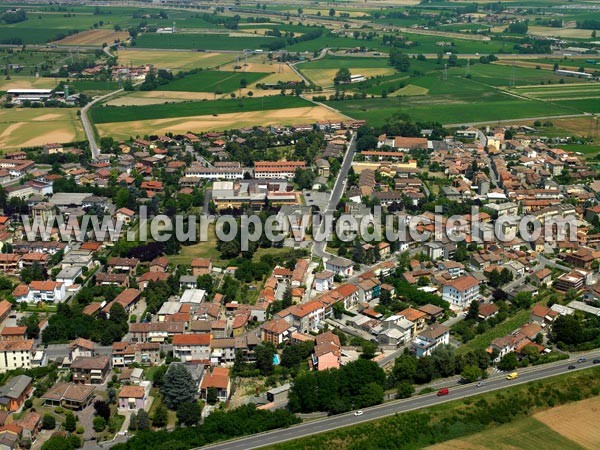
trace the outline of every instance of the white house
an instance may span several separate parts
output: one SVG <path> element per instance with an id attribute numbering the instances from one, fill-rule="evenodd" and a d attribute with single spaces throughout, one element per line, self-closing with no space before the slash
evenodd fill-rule
<path id="1" fill-rule="evenodd" d="M 351 260 L 341 257 L 334 257 L 325 262 L 325 269 L 334 273 L 334 275 L 338 275 L 344 277 L 349 277 L 353 275 L 353 268 L 354 264 Z"/>
<path id="2" fill-rule="evenodd" d="M 29 285 L 29 292 L 25 301 L 28 303 L 47 302 L 56 303 L 61 302 L 66 298 L 65 288 L 65 284 L 61 282 L 49 281 L 32 281 Z"/>
<path id="3" fill-rule="evenodd" d="M 334 273 L 327 270 L 322 272 L 316 273 L 314 277 L 314 287 L 317 292 L 325 292 L 330 290 L 333 286 L 334 277 Z"/>
<path id="4" fill-rule="evenodd" d="M 412 346 L 417 357 L 429 356 L 438 346 L 449 344 L 450 331 L 449 328 L 443 325 L 435 323 L 414 338 Z"/>
<path id="5" fill-rule="evenodd" d="M 76 279 L 82 275 L 82 267 L 73 266 L 62 269 L 56 276 L 56 281 L 64 284 L 66 289 L 75 284 Z"/>
<path id="6" fill-rule="evenodd" d="M 453 306 L 459 308 L 463 308 L 468 307 L 472 300 L 479 300 L 479 282 L 474 277 L 467 275 L 455 279 L 443 286 L 442 298 Z"/>

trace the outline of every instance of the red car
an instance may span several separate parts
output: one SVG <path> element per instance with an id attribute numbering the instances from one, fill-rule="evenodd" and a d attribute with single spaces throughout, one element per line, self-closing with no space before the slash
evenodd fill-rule
<path id="1" fill-rule="evenodd" d="M 447 388 L 443 388 L 438 391 L 437 396 L 441 396 L 448 395 L 449 393 L 449 389 Z"/>

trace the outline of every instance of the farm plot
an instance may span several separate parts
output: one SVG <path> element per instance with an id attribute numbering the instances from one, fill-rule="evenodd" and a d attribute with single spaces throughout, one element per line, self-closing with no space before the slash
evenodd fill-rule
<path id="1" fill-rule="evenodd" d="M 261 111 L 312 106 L 312 103 L 299 97 L 274 95 L 270 97 L 241 99 L 235 99 L 211 101 L 181 102 L 183 103 L 154 105 L 142 107 L 137 106 L 123 107 L 117 107 L 109 106 L 92 108 L 91 113 L 94 123 L 128 122 L 132 120 L 144 120 L 185 117 L 216 114 L 241 113 L 248 111 Z"/>
<path id="2" fill-rule="evenodd" d="M 187 75 L 183 78 L 176 79 L 169 83 L 158 87 L 157 90 L 162 91 L 179 91 L 200 92 L 223 93 L 228 93 L 249 85 L 255 83 L 267 75 L 263 73 L 243 72 L 213 71 L 201 71 L 197 73 Z"/>
<path id="3" fill-rule="evenodd" d="M 110 44 L 117 41 L 124 41 L 129 37 L 129 33 L 126 31 L 115 31 L 111 29 L 98 29 L 96 30 L 88 30 L 64 38 L 54 42 L 58 45 L 101 45 L 104 43 Z"/>
<path id="4" fill-rule="evenodd" d="M 470 67 L 471 79 L 491 85 L 500 87 L 502 86 L 540 84 L 541 82 L 548 83 L 558 83 L 561 77 L 557 75 L 552 71 L 532 68 L 518 67 L 513 67 L 505 65 L 489 64 L 475 64 Z M 449 74 L 463 75 L 466 73 L 464 68 L 449 69 Z M 577 81 L 575 79 L 563 77 L 565 83 Z"/>
<path id="5" fill-rule="evenodd" d="M 227 34 L 165 34 L 147 33 L 136 38 L 136 45 L 140 48 L 163 49 L 200 49 L 223 50 L 235 50 L 240 51 L 244 49 L 259 49 L 267 45 L 272 42 L 273 38 L 265 37 L 253 37 L 250 34 L 245 37 L 232 37 Z"/>
<path id="6" fill-rule="evenodd" d="M 585 99 L 600 98 L 600 85 L 593 83 L 581 83 L 583 84 L 559 85 L 529 87 L 518 89 L 514 89 L 513 92 L 530 97 L 551 101 L 552 100 L 562 100 Z"/>
<path id="7" fill-rule="evenodd" d="M 195 68 L 201 69 L 216 68 L 236 60 L 238 54 L 232 53 L 199 52 L 193 51 L 180 51 L 150 50 L 122 49 L 116 53 L 120 63 L 135 66 L 147 64 L 153 64 L 157 69 L 180 70 L 187 70 Z"/>
<path id="8" fill-rule="evenodd" d="M 334 85 L 334 81 L 333 80 L 338 70 L 339 69 L 310 69 L 302 68 L 302 73 L 317 86 L 330 87 Z M 395 73 L 395 69 L 389 67 L 385 68 L 351 68 L 351 75 L 361 75 L 367 78 L 390 75 Z M 345 86 L 351 88 L 353 85 L 347 85 Z"/>
<path id="9" fill-rule="evenodd" d="M 280 105 L 281 109 L 261 110 L 250 111 L 246 110 L 234 113 L 178 117 L 166 119 L 142 120 L 114 123 L 104 123 L 95 125 L 101 136 L 111 136 L 117 139 L 127 139 L 134 134 L 141 135 L 153 133 L 165 133 L 169 132 L 182 133 L 190 131 L 196 132 L 233 129 L 255 126 L 267 126 L 275 123 L 284 125 L 331 120 L 341 120 L 347 118 L 342 115 L 322 106 L 311 106 L 291 108 L 287 108 Z"/>
<path id="10" fill-rule="evenodd" d="M 537 450 L 541 448 L 548 450 L 560 450 L 567 449 L 578 450 L 591 447 L 583 447 L 552 429 L 552 428 L 533 418 L 527 417 L 505 425 L 498 426 L 492 429 L 461 438 L 444 442 L 427 448 L 429 450 L 518 450 Z"/>
<path id="11" fill-rule="evenodd" d="M 63 143 L 76 141 L 82 139 L 84 135 L 78 118 L 76 109 L 66 108 L 43 108 L 35 109 L 20 108 L 0 110 L 0 149 L 11 149 L 25 147 L 38 146 L 55 142 Z"/>

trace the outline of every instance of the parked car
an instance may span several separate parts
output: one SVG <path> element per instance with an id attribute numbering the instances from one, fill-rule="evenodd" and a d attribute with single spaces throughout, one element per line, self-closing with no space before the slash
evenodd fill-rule
<path id="1" fill-rule="evenodd" d="M 449 389 L 447 388 L 443 388 L 439 390 L 437 394 L 438 398 L 440 396 L 444 396 L 449 394 Z"/>

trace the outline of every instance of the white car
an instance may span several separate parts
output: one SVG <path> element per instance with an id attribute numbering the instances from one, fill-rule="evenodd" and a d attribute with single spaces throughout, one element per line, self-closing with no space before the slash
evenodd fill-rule
<path id="1" fill-rule="evenodd" d="M 363 411 L 359 410 L 357 411 L 355 411 L 354 415 L 357 416 L 359 416 L 363 415 Z"/>

